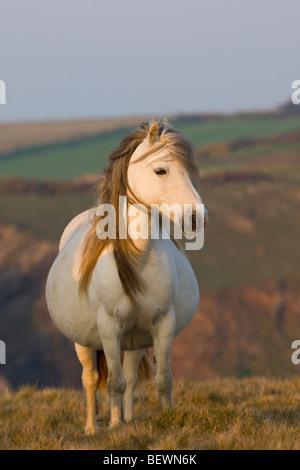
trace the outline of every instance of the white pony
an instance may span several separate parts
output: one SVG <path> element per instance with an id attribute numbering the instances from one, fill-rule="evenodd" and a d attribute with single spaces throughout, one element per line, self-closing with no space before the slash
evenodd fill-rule
<path id="1" fill-rule="evenodd" d="M 127 196 L 129 218 L 134 221 L 134 216 L 130 209 L 134 203 L 141 203 L 148 208 L 153 204 L 175 204 L 183 211 L 185 203 L 194 208 L 203 202 L 195 188 L 198 172 L 195 162 L 193 147 L 183 136 L 166 122 L 157 121 L 145 124 L 123 139 L 119 147 L 110 153 L 108 166 L 103 172 L 97 188 L 98 204 L 111 204 L 116 210 L 116 239 L 100 238 L 97 229 L 105 214 L 99 215 L 95 208 L 86 211 L 74 218 L 65 229 L 60 242 L 59 253 L 49 273 L 46 289 L 46 298 L 50 315 L 60 331 L 75 343 L 76 352 L 83 368 L 82 379 L 87 398 L 87 414 L 86 433 L 93 434 L 97 428 L 96 415 L 96 395 L 100 380 L 99 367 L 106 360 L 108 375 L 106 384 L 111 404 L 111 427 L 118 425 L 123 417 L 127 422 L 133 418 L 133 394 L 137 381 L 139 365 L 144 365 L 144 374 L 148 373 L 146 349 L 153 346 L 156 360 L 155 382 L 163 407 L 172 406 L 172 374 L 170 368 L 170 352 L 173 338 L 190 322 L 196 312 L 199 301 L 198 285 L 191 266 L 183 252 L 173 238 L 165 239 L 161 236 L 157 239 L 150 237 L 150 220 L 148 211 L 139 210 L 139 222 L 149 227 L 149 236 L 135 238 L 120 236 L 120 224 L 124 215 L 119 205 L 119 196 Z M 204 225 L 207 219 L 206 211 Z"/>

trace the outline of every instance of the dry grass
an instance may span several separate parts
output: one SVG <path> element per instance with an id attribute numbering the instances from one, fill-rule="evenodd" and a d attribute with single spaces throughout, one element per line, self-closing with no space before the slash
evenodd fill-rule
<path id="1" fill-rule="evenodd" d="M 198 383 L 176 383 L 174 389 L 175 408 L 171 410 L 159 410 L 155 388 L 150 384 L 144 400 L 137 400 L 135 406 L 136 420 L 129 424 L 123 424 L 111 431 L 107 429 L 109 421 L 109 406 L 106 398 L 102 403 L 100 429 L 94 437 L 88 437 L 83 434 L 85 419 L 85 398 L 83 392 L 65 389 L 51 389 L 37 390 L 33 387 L 25 386 L 16 392 L 3 394 L 0 398 L 0 449 L 79 449 L 134 450 L 147 449 L 151 450 L 240 449 L 300 449 L 300 379 L 280 380 L 260 378 L 224 379 Z"/>

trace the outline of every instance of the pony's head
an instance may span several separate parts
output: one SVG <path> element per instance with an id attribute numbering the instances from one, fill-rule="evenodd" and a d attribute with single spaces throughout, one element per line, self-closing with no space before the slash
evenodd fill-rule
<path id="1" fill-rule="evenodd" d="M 199 174 L 195 159 L 195 152 L 191 143 L 165 120 L 142 124 L 137 130 L 124 137 L 119 146 L 108 155 L 109 163 L 102 173 L 96 191 L 96 204 L 111 204 L 116 210 L 116 239 L 98 239 L 96 232 L 96 227 L 99 221 L 99 217 L 95 216 L 90 229 L 86 236 L 83 246 L 83 254 L 80 272 L 79 286 L 81 294 L 87 291 L 93 270 L 102 251 L 111 243 L 120 278 L 125 292 L 133 303 L 135 302 L 135 295 L 142 287 L 141 283 L 134 268 L 134 258 L 141 255 L 129 235 L 126 239 L 118 237 L 119 227 L 119 196 L 127 196 L 129 204 L 141 203 L 149 207 L 153 204 L 174 205 L 183 209 L 184 204 L 190 204 L 193 208 L 202 201 L 196 189 L 199 179 Z M 207 211 L 204 218 L 207 219 Z"/>
<path id="2" fill-rule="evenodd" d="M 196 206 L 203 203 L 196 189 L 199 182 L 199 173 L 195 161 L 195 152 L 193 146 L 181 133 L 176 131 L 166 120 L 162 122 L 158 121 L 145 125 L 147 133 L 143 141 L 133 153 L 129 161 L 127 177 L 128 192 L 132 199 L 142 203 L 148 207 L 158 204 L 161 212 L 165 210 L 168 216 L 184 221 L 183 212 L 189 205 L 192 228 L 195 229 L 196 219 Z M 207 212 L 204 208 L 204 225 L 207 219 Z"/>

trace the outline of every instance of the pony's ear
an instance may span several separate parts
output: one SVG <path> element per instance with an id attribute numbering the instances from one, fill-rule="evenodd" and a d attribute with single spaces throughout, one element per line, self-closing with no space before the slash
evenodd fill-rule
<path id="1" fill-rule="evenodd" d="M 149 143 L 153 144 L 158 137 L 159 129 L 159 121 L 156 121 L 150 126 L 148 135 Z"/>

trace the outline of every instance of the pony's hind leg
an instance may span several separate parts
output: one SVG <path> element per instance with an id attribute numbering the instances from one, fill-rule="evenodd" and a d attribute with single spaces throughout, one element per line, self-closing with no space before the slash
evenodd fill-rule
<path id="1" fill-rule="evenodd" d="M 124 394 L 123 401 L 124 420 L 128 421 L 132 420 L 133 416 L 133 396 L 135 388 L 137 383 L 138 377 L 137 369 L 140 362 L 146 350 L 134 350 L 132 351 L 125 351 L 124 355 L 123 366 L 122 365 L 124 375 L 126 382 L 126 389 Z"/>
<path id="2" fill-rule="evenodd" d="M 100 380 L 99 375 L 97 368 L 96 355 L 96 351 L 90 348 L 82 346 L 76 343 L 75 344 L 75 348 L 78 358 L 81 363 L 83 368 L 82 375 L 82 382 L 86 393 L 87 405 L 87 420 L 85 430 L 85 434 L 94 434 L 98 427 L 96 419 L 96 396 L 99 385 Z"/>

